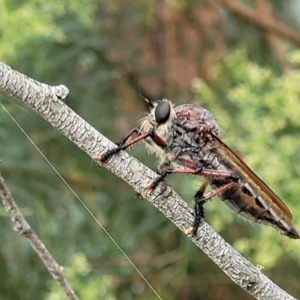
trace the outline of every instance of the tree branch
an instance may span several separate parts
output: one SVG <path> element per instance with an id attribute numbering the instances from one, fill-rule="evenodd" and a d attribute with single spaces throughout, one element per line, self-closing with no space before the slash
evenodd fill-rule
<path id="1" fill-rule="evenodd" d="M 233 12 L 251 21 L 254 25 L 258 26 L 275 34 L 289 40 L 295 44 L 299 46 L 300 44 L 300 36 L 294 31 L 288 27 L 283 24 L 276 22 L 271 18 L 266 17 L 262 18 L 260 14 L 258 14 L 256 10 L 250 9 L 243 5 L 236 3 L 236 1 L 228 0 L 220 0 L 225 6 Z"/>
<path id="2" fill-rule="evenodd" d="M 4 206 L 10 217 L 14 226 L 14 230 L 18 232 L 19 235 L 27 238 L 32 247 L 36 252 L 47 268 L 49 272 L 52 276 L 58 283 L 65 294 L 69 300 L 77 300 L 79 299 L 75 294 L 71 287 L 63 275 L 63 269 L 54 259 L 46 247 L 32 229 L 28 223 L 22 215 L 9 190 L 1 174 L 1 165 L 0 167 L 0 195 L 2 199 Z"/>
<path id="3" fill-rule="evenodd" d="M 116 146 L 74 112 L 60 100 L 67 96 L 68 90 L 65 86 L 52 87 L 33 80 L 11 69 L 4 64 L 0 62 L 0 90 L 29 106 L 90 156 L 95 157 Z M 270 280 L 222 239 L 207 223 L 203 222 L 200 227 L 201 234 L 194 238 L 190 238 L 192 242 L 211 258 L 234 282 L 258 299 L 270 299 L 275 300 L 294 299 Z M 157 174 L 145 166 L 127 153 L 123 151 L 109 160 L 105 167 L 133 187 L 141 196 L 149 201 L 183 232 L 190 228 L 193 222 L 192 210 L 187 205 L 170 186 L 165 184 L 159 185 L 152 195 L 143 187 L 146 183 L 152 183 Z"/>
<path id="4" fill-rule="evenodd" d="M 286 73 L 291 72 L 292 68 L 290 64 L 287 60 L 286 58 L 286 54 L 280 40 L 278 36 L 271 31 L 267 30 L 265 30 L 265 32 L 266 38 L 269 43 L 272 50 L 273 50 L 274 54 L 277 58 L 280 65 L 283 71 Z M 262 18 L 266 18 L 273 22 L 274 24 L 274 18 L 272 14 L 272 7 L 268 0 L 253 0 L 254 4 L 257 9 L 258 13 L 261 17 Z"/>

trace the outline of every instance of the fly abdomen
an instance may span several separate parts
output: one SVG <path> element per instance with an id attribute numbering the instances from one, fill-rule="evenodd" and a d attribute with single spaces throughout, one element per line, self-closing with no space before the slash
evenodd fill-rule
<path id="1" fill-rule="evenodd" d="M 242 186 L 238 182 L 234 187 L 220 195 L 220 197 L 227 206 L 232 210 L 243 217 L 252 222 L 254 222 L 272 227 L 279 231 L 281 234 L 286 235 L 293 238 L 298 238 L 297 232 L 292 225 L 289 219 L 277 208 L 272 206 L 272 203 L 265 199 L 261 194 L 255 195 L 247 189 L 247 184 Z"/>

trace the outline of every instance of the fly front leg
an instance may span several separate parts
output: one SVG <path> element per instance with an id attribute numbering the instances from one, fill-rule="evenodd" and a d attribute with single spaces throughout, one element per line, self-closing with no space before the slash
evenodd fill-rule
<path id="1" fill-rule="evenodd" d="M 109 150 L 106 152 L 101 156 L 96 156 L 92 158 L 99 163 L 101 165 L 102 165 L 114 155 L 118 153 L 122 150 L 124 150 L 137 143 L 140 141 L 144 140 L 149 137 L 159 146 L 163 148 L 167 147 L 165 141 L 160 138 L 153 130 L 145 133 L 141 133 L 141 132 L 138 128 L 134 128 L 125 135 L 119 143 L 117 143 L 117 147 Z M 130 141 L 128 141 L 131 136 L 136 133 L 139 136 Z"/>
<path id="2" fill-rule="evenodd" d="M 227 183 L 213 191 L 205 195 L 204 194 L 208 184 L 207 182 L 204 182 L 197 192 L 194 197 L 195 201 L 194 211 L 194 215 L 195 219 L 194 220 L 193 227 L 190 229 L 185 232 L 190 236 L 195 236 L 197 233 L 198 228 L 201 222 L 201 219 L 204 218 L 204 206 L 203 208 L 204 203 L 214 197 L 219 195 L 223 193 L 227 190 L 233 187 L 236 183 L 235 181 L 230 181 L 232 182 Z"/>
<path id="3" fill-rule="evenodd" d="M 150 136 L 151 133 L 150 132 L 142 134 L 139 134 L 139 130 L 136 128 L 133 129 L 125 135 L 119 143 L 117 143 L 117 147 L 109 150 L 102 155 L 102 156 L 97 159 L 98 162 L 102 165 L 114 155 L 118 153 L 122 150 L 124 150 L 135 144 L 140 141 L 145 139 Z M 137 137 L 132 140 L 128 142 L 129 138 L 135 133 L 138 134 L 138 137 Z"/>

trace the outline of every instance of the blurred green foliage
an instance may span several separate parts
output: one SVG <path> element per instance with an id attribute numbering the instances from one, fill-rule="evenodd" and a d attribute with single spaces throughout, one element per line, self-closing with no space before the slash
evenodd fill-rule
<path id="1" fill-rule="evenodd" d="M 297 201 L 299 192 L 299 99 L 300 55 L 290 43 L 284 43 L 291 69 L 287 72 L 281 72 L 281 66 L 264 37 L 264 32 L 256 29 L 248 22 L 223 9 L 219 11 L 211 6 L 208 1 L 132 1 L 128 0 L 58 1 L 31 0 L 25 1 L 0 1 L 0 59 L 19 71 L 42 82 L 50 84 L 66 84 L 71 91 L 66 103 L 94 126 L 113 140 L 118 141 L 143 115 L 145 106 L 138 93 L 150 99 L 166 97 L 179 104 L 190 102 L 196 103 L 212 111 L 222 128 L 221 138 L 243 157 L 249 166 L 283 199 L 293 213 L 295 227 L 300 229 Z M 198 249 L 157 211 L 148 203 L 138 198 L 129 187 L 107 171 L 94 165 L 88 157 L 31 111 L 2 95 L 0 100 L 62 175 L 158 292 L 163 299 L 253 299 L 234 284 Z M 4 111 L 0 108 L 0 155 L 3 175 L 24 215 L 58 262 L 66 268 L 64 272 L 81 299 L 155 299 L 154 294 L 125 258 Z M 281 236 L 270 228 L 249 224 L 232 213 L 216 199 L 206 205 L 206 221 L 252 263 L 264 267 L 263 272 L 283 288 L 296 297 L 300 297 L 300 288 L 297 280 L 300 266 L 297 242 Z M 2 240 L 0 247 L 0 299 L 62 299 L 62 294 L 26 240 L 17 236 L 5 211 L 0 208 L 0 228 Z M 200 183 L 191 177 L 174 177 L 168 181 L 192 206 L 192 196 Z M 297 3 L 275 1 L 273 5 L 274 14 L 296 27 L 297 20 L 293 18 Z M 155 170 L 156 160 L 138 145 L 132 153 Z"/>
<path id="2" fill-rule="evenodd" d="M 113 300 L 117 299 L 110 290 L 112 290 L 112 284 L 114 281 L 113 277 L 108 275 L 99 276 L 99 277 L 93 275 L 91 266 L 88 262 L 85 255 L 82 253 L 76 253 L 70 257 L 70 261 L 68 265 L 64 268 L 64 274 L 68 280 L 69 284 L 75 289 L 75 292 L 80 299 L 102 299 Z M 54 300 L 65 299 L 65 296 L 62 291 L 57 285 L 56 281 L 52 281 L 48 283 L 50 292 L 46 298 L 48 300 Z"/>

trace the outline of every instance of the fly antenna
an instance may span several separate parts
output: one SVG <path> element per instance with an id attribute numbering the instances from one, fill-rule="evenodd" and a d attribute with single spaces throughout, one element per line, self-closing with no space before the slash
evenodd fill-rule
<path id="1" fill-rule="evenodd" d="M 143 96 L 143 95 L 139 93 L 139 95 L 143 98 L 145 102 L 147 102 L 150 107 L 153 108 L 154 108 L 154 106 L 152 102 L 148 99 Z"/>

